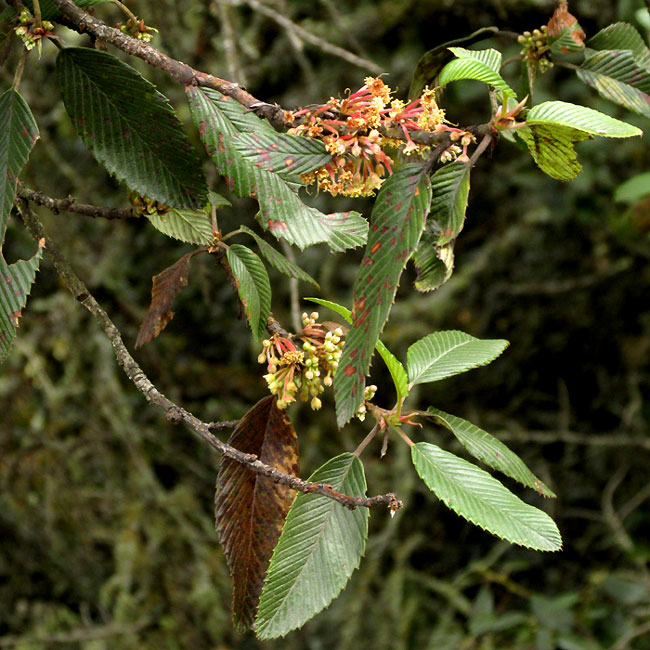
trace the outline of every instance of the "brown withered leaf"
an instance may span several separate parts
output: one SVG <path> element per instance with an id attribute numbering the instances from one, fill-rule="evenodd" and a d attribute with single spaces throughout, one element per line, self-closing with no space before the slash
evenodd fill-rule
<path id="1" fill-rule="evenodd" d="M 241 630 L 253 625 L 264 580 L 273 550 L 279 538 L 288 511 L 295 493 L 286 486 L 279 485 L 234 461 L 223 457 L 218 475 L 215 499 L 215 514 L 217 535 L 224 551 L 233 581 L 233 620 Z M 227 442 L 242 452 L 254 454 L 263 462 L 289 474 L 298 476 L 299 466 L 297 435 L 285 412 L 276 407 L 276 396 L 267 396 L 253 406 L 241 420 Z"/>
<path id="2" fill-rule="evenodd" d="M 578 23 L 577 18 L 568 11 L 568 0 L 561 0 L 556 9 L 547 26 L 547 34 L 551 40 L 557 39 L 566 31 L 579 49 L 584 48 L 584 40 L 586 35 Z M 567 53 L 570 49 L 565 47 L 559 51 Z"/>
<path id="3" fill-rule="evenodd" d="M 192 251 L 181 258 L 176 262 L 152 278 L 152 300 L 146 316 L 139 330 L 135 345 L 136 349 L 144 345 L 159 335 L 175 315 L 170 309 L 174 299 L 178 294 L 188 283 L 190 260 L 198 251 Z"/>

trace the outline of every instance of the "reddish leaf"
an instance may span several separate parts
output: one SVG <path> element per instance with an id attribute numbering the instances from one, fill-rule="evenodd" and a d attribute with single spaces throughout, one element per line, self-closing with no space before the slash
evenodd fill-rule
<path id="1" fill-rule="evenodd" d="M 562 0 L 555 11 L 547 26 L 547 33 L 551 42 L 555 41 L 564 35 L 568 35 L 573 43 L 569 46 L 561 47 L 560 52 L 565 53 L 572 51 L 584 49 L 584 45 L 585 33 L 580 26 L 576 18 L 568 10 L 568 1 Z"/>
<path id="2" fill-rule="evenodd" d="M 216 529 L 228 563 L 233 582 L 233 620 L 238 627 L 247 628 L 253 624 L 270 559 L 278 540 L 295 492 L 285 486 L 279 485 L 232 460 L 223 457 L 218 476 L 215 503 Z M 243 452 L 256 455 L 261 461 L 286 473 L 298 476 L 299 468 L 297 435 L 284 411 L 277 408 L 275 396 L 268 396 L 260 401 L 248 411 L 230 437 L 228 443 Z"/>
<path id="3" fill-rule="evenodd" d="M 192 251 L 181 258 L 176 262 L 152 278 L 152 300 L 145 319 L 140 328 L 135 345 L 136 349 L 149 342 L 160 334 L 175 315 L 170 309 L 175 296 L 188 284 L 189 267 L 191 258 L 198 251 Z"/>
<path id="4" fill-rule="evenodd" d="M 372 353 L 389 314 L 403 269 L 417 247 L 431 203 L 431 183 L 422 164 L 406 164 L 386 180 L 375 202 L 371 216 L 370 229 L 366 250 L 355 280 L 353 292 L 352 326 L 346 337 L 346 342 L 334 381 L 338 425 L 342 427 L 354 414 L 364 400 L 365 377 L 369 369 Z"/>

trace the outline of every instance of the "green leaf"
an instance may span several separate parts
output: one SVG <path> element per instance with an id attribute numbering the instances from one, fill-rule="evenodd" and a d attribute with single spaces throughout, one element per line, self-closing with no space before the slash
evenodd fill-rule
<path id="1" fill-rule="evenodd" d="M 194 244 L 208 246 L 213 244 L 215 239 L 213 232 L 211 219 L 205 210 L 185 210 L 171 209 L 163 214 L 156 214 L 146 215 L 147 218 L 157 230 L 168 236 L 181 241 Z"/>
<path id="2" fill-rule="evenodd" d="M 575 143 L 592 138 L 589 134 L 576 129 L 559 126 L 534 125 L 517 129 L 516 133 L 526 144 L 533 158 L 540 169 L 553 178 L 560 180 L 569 180 L 578 175 L 582 168 L 577 158 L 577 154 L 574 148 Z"/>
<path id="3" fill-rule="evenodd" d="M 522 484 L 535 490 L 547 498 L 556 496 L 546 485 L 531 472 L 520 457 L 513 452 L 503 443 L 495 437 L 471 423 L 465 420 L 429 406 L 428 411 L 434 421 L 451 431 L 469 452 L 475 457 L 494 469 L 498 470 Z"/>
<path id="4" fill-rule="evenodd" d="M 408 379 L 406 371 L 402 363 L 378 340 L 377 348 L 389 371 L 396 389 L 398 403 L 409 394 Z M 378 344 L 381 343 L 381 348 Z"/>
<path id="5" fill-rule="evenodd" d="M 650 117 L 650 69 L 640 65 L 631 50 L 610 50 L 596 53 L 587 58 L 581 67 L 576 70 L 577 75 L 584 83 L 595 88 L 601 96 L 645 117 Z"/>
<path id="6" fill-rule="evenodd" d="M 642 131 L 636 127 L 589 108 L 561 101 L 548 101 L 532 107 L 526 117 L 526 125 L 559 126 L 576 129 L 588 134 L 606 137 L 629 137 L 642 135 Z"/>
<path id="7" fill-rule="evenodd" d="M 411 385 L 436 381 L 488 364 L 501 354 L 509 344 L 506 340 L 481 340 L 460 331 L 451 330 L 433 333 L 421 339 L 410 346 L 407 353 L 407 366 Z"/>
<path id="8" fill-rule="evenodd" d="M 474 50 L 470 50 L 460 47 L 450 47 L 449 50 L 458 58 L 464 58 L 479 61 L 498 74 L 500 71 L 502 60 L 502 56 L 500 52 L 494 49 Z"/>
<path id="9" fill-rule="evenodd" d="M 499 31 L 497 27 L 486 27 L 478 30 L 466 37 L 455 39 L 437 46 L 426 52 L 419 60 L 415 70 L 409 93 L 409 98 L 413 100 L 420 96 L 426 85 L 432 88 L 438 85 L 437 78 L 441 70 L 448 61 L 452 59 L 452 46 L 469 45 L 482 40 L 489 38 Z"/>
<path id="10" fill-rule="evenodd" d="M 298 180 L 298 176 L 322 167 L 332 160 L 332 155 L 328 153 L 323 143 L 314 139 L 277 133 L 271 134 L 238 134 L 233 142 L 234 147 L 247 159 L 259 168 Z"/>
<path id="11" fill-rule="evenodd" d="M 218 209 L 222 207 L 232 206 L 232 203 L 228 199 L 217 193 L 213 191 L 208 191 L 208 201 L 210 206 L 215 209 Z"/>
<path id="12" fill-rule="evenodd" d="M 227 250 L 227 258 L 233 273 L 239 284 L 238 291 L 240 299 L 243 305 L 252 331 L 257 340 L 262 339 L 266 331 L 267 322 L 271 304 L 271 288 L 269 279 L 264 265 L 256 253 L 244 246 L 237 244 L 232 244 Z"/>
<path id="13" fill-rule="evenodd" d="M 390 351 L 381 340 L 377 340 L 376 349 L 385 363 L 391 375 L 397 392 L 398 399 L 408 396 L 408 380 L 405 369 L 401 363 Z M 346 322 L 352 323 L 351 311 L 345 307 L 334 302 L 319 298 L 309 297 L 305 299 L 329 308 L 344 318 Z"/>
<path id="14" fill-rule="evenodd" d="M 38 129 L 29 107 L 22 97 L 15 90 L 11 89 L 0 95 L 0 251 L 3 243 L 6 227 L 14 200 L 19 173 L 29 157 L 30 152 L 39 135 Z"/>
<path id="15" fill-rule="evenodd" d="M 411 448 L 412 460 L 417 472 L 427 485 L 445 505 L 464 518 L 487 531 L 512 543 L 538 550 L 557 551 L 562 546 L 561 536 L 553 520 L 544 512 L 523 502 L 488 473 L 472 464 L 432 444 L 421 442 Z"/>
<path id="16" fill-rule="evenodd" d="M 265 121 L 261 120 L 238 103 L 214 91 L 189 85 L 186 90 L 192 117 L 208 153 L 232 190 L 239 196 L 253 196 L 258 200 L 260 207 L 259 221 L 264 228 L 272 232 L 275 237 L 284 239 L 302 249 L 313 244 L 326 242 L 332 251 L 338 252 L 361 245 L 366 241 L 368 224 L 357 212 L 338 213 L 327 215 L 304 204 L 298 195 L 297 184 L 288 182 L 278 175 L 256 166 L 236 148 L 234 142 L 242 134 L 254 133 L 257 137 L 276 138 L 277 134 Z"/>
<path id="17" fill-rule="evenodd" d="M 172 207 L 198 209 L 207 203 L 207 187 L 200 163 L 167 99 L 134 69 L 112 55 L 102 51 L 88 48 L 64 48 L 58 55 L 56 65 L 64 103 L 77 132 L 100 163 L 131 189 L 142 195 Z"/>
<path id="18" fill-rule="evenodd" d="M 414 286 L 419 292 L 427 292 L 437 289 L 452 276 L 454 265 L 454 241 L 444 246 L 437 246 L 437 237 L 425 232 L 413 257 L 413 261 L 417 274 Z"/>
<path id="19" fill-rule="evenodd" d="M 352 327 L 346 335 L 346 341 L 334 380 L 338 425 L 342 426 L 351 418 L 363 400 L 365 377 L 370 365 L 371 357 L 379 336 L 388 317 L 403 269 L 416 248 L 422 233 L 425 218 L 430 208 L 431 194 L 430 182 L 422 165 L 408 164 L 398 169 L 383 185 L 373 207 L 368 244 L 354 286 L 353 298 Z"/>
<path id="20" fill-rule="evenodd" d="M 459 48 L 454 48 L 454 53 L 458 52 L 457 56 L 462 57 L 453 60 L 445 66 L 440 74 L 439 83 L 442 88 L 452 81 L 465 80 L 478 80 L 501 91 L 507 96 L 516 97 L 516 93 L 511 88 L 493 67 L 495 60 L 493 54 L 481 55 L 485 60 L 476 57 L 476 52 Z M 494 52 L 494 50 L 486 50 L 486 52 Z"/>
<path id="21" fill-rule="evenodd" d="M 368 508 L 360 508 L 351 511 L 324 496 L 300 493 L 291 506 L 279 541 L 273 553 L 259 604 L 255 633 L 262 639 L 277 638 L 301 626 L 330 603 L 341 591 L 360 562 L 368 532 Z M 353 496 L 365 496 L 366 485 L 362 463 L 352 453 L 344 453 L 328 461 L 309 477 L 308 481 L 329 484 L 335 490 Z"/>
<path id="22" fill-rule="evenodd" d="M 431 210 L 426 225 L 427 231 L 438 235 L 437 245 L 442 246 L 456 239 L 463 227 L 468 200 L 470 171 L 470 164 L 455 162 L 439 168 L 431 178 L 432 190 Z"/>
<path id="23" fill-rule="evenodd" d="M 333 252 L 339 252 L 362 245 L 367 241 L 368 224 L 359 213 L 351 211 L 339 213 L 325 214 L 304 204 L 295 190 L 290 187 L 276 174 L 257 170 L 256 175 L 257 181 L 256 188 L 260 209 L 258 220 L 262 226 L 278 238 L 282 238 L 302 249 L 313 244 L 325 242 Z"/>
<path id="24" fill-rule="evenodd" d="M 43 20 L 56 20 L 61 17 L 61 15 L 57 8 L 51 0 L 40 0 L 39 4 Z M 112 0 L 73 0 L 74 4 L 82 8 L 101 4 L 114 1 Z M 33 4 L 32 0 L 25 0 L 24 4 L 29 8 L 33 14 Z"/>
<path id="25" fill-rule="evenodd" d="M 43 249 L 39 244 L 39 250 L 30 260 L 20 260 L 8 266 L 0 252 L 0 362 L 6 358 L 16 335 L 16 331 L 21 313 L 26 304 L 32 286 L 42 257 Z"/>
<path id="26" fill-rule="evenodd" d="M 645 172 L 637 175 L 630 178 L 617 187 L 614 193 L 614 200 L 617 202 L 632 204 L 650 195 L 650 172 Z"/>
<path id="27" fill-rule="evenodd" d="M 306 272 L 279 252 L 253 231 L 242 225 L 239 229 L 254 238 L 258 246 L 263 257 L 270 263 L 273 268 L 290 277 L 307 282 L 313 285 L 317 288 L 320 288 L 317 282 Z"/>
<path id="28" fill-rule="evenodd" d="M 590 49 L 597 50 L 631 50 L 639 65 L 645 67 L 650 67 L 650 52 L 645 42 L 639 33 L 631 24 L 620 22 L 610 25 L 593 36 L 587 43 Z"/>

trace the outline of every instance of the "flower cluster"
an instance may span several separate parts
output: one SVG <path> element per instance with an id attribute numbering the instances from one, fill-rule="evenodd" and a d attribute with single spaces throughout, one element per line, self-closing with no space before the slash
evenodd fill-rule
<path id="1" fill-rule="evenodd" d="M 364 400 L 358 408 L 355 415 L 360 421 L 364 421 L 367 411 L 366 402 L 371 401 L 373 398 L 377 390 L 377 385 L 370 385 L 364 388 Z"/>
<path id="2" fill-rule="evenodd" d="M 147 197 L 141 196 L 136 192 L 130 191 L 128 194 L 128 198 L 137 213 L 144 216 L 151 215 L 163 215 L 170 210 L 169 206 L 165 205 Z"/>
<path id="3" fill-rule="evenodd" d="M 551 52 L 549 44 L 549 38 L 546 24 L 539 29 L 532 30 L 534 32 L 527 31 L 518 36 L 518 42 L 522 46 L 521 56 L 528 66 L 539 66 L 541 72 L 543 73 L 554 65 L 551 59 Z"/>
<path id="4" fill-rule="evenodd" d="M 158 30 L 145 24 L 144 20 L 129 18 L 125 24 L 117 23 L 116 26 L 123 33 L 130 36 L 147 43 L 151 41 L 153 37 L 153 32 L 158 33 Z"/>
<path id="5" fill-rule="evenodd" d="M 298 397 L 303 402 L 310 400 L 311 409 L 317 410 L 321 408 L 322 402 L 318 396 L 328 387 L 332 386 L 334 373 L 338 365 L 344 343 L 342 329 L 338 327 L 329 331 L 324 325 L 318 322 L 318 312 L 309 315 L 302 313 L 303 329 L 295 340 L 300 347 L 290 339 L 276 334 L 263 341 L 263 350 L 257 359 L 261 363 L 266 362 L 268 373 L 264 377 L 271 393 L 278 396 L 277 406 L 283 410 Z"/>
<path id="6" fill-rule="evenodd" d="M 34 17 L 27 8 L 23 8 L 18 19 L 19 25 L 15 28 L 15 32 L 22 40 L 27 50 L 30 50 L 37 46 L 40 56 L 43 38 L 58 38 L 53 34 L 54 27 L 53 23 L 47 20 L 41 21 L 40 26 L 36 26 Z"/>
<path id="7" fill-rule="evenodd" d="M 436 103 L 434 90 L 426 87 L 419 98 L 407 104 L 399 99 L 392 99 L 392 90 L 379 78 L 368 77 L 361 88 L 344 99 L 331 98 L 326 104 L 313 108 L 304 108 L 291 114 L 292 120 L 301 122 L 288 133 L 320 139 L 333 158 L 327 165 L 300 177 L 306 185 L 317 183 L 319 188 L 334 195 L 363 196 L 372 195 L 381 185 L 386 175 L 391 174 L 393 161 L 384 151 L 384 147 L 401 147 L 404 154 L 425 153 L 429 147 L 417 144 L 410 138 L 413 131 L 439 132 L 446 131 L 459 131 L 443 124 L 444 112 Z M 406 142 L 385 136 L 386 130 L 397 127 L 403 134 Z"/>

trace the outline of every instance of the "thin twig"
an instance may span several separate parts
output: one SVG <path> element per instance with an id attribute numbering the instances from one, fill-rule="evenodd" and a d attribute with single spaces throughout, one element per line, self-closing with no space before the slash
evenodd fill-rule
<path id="1" fill-rule="evenodd" d="M 492 134 L 486 134 L 481 141 L 474 151 L 470 159 L 469 166 L 473 167 L 478 159 L 487 148 L 492 141 Z"/>
<path id="2" fill-rule="evenodd" d="M 276 483 L 287 486 L 299 492 L 322 495 L 335 501 L 350 509 L 380 505 L 387 505 L 392 513 L 402 505 L 393 493 L 371 497 L 353 497 L 334 490 L 330 485 L 305 481 L 297 477 L 282 472 L 271 466 L 261 462 L 256 455 L 244 453 L 223 442 L 211 433 L 209 425 L 173 402 L 157 389 L 131 355 L 125 345 L 118 329 L 81 280 L 76 274 L 61 251 L 45 232 L 43 226 L 27 202 L 19 198 L 17 204 L 21 215 L 32 237 L 37 241 L 45 240 L 47 253 L 52 260 L 59 277 L 75 297 L 93 316 L 105 333 L 112 345 L 119 365 L 138 390 L 142 393 L 148 402 L 164 411 L 168 420 L 173 423 L 182 423 L 221 454 L 239 463 Z"/>
<path id="3" fill-rule="evenodd" d="M 221 37 L 218 42 L 222 45 L 225 56 L 227 72 L 232 78 L 237 79 L 245 88 L 246 84 L 246 79 L 237 55 L 237 42 L 235 38 L 235 34 L 230 17 L 230 8 L 224 0 L 212 0 L 209 4 L 209 9 L 211 13 L 217 17 L 221 26 Z"/>
<path id="4" fill-rule="evenodd" d="M 375 438 L 380 429 L 379 423 L 376 423 L 375 425 L 367 435 L 353 452 L 355 456 L 359 457 L 368 444 Z"/>
<path id="5" fill-rule="evenodd" d="M 378 75 L 384 72 L 382 68 L 373 62 L 358 56 L 342 48 L 332 44 L 306 30 L 284 16 L 256 0 L 244 0 L 249 7 L 270 18 L 287 30 L 292 31 L 305 41 L 319 48 L 326 53 L 336 56 L 346 61 L 351 64 Z"/>
<path id="6" fill-rule="evenodd" d="M 26 60 L 29 53 L 27 49 L 24 49 L 19 59 L 16 70 L 13 80 L 12 87 L 13 90 L 17 91 L 22 77 Z"/>
<path id="7" fill-rule="evenodd" d="M 235 428 L 239 424 L 240 420 L 233 420 L 229 421 L 225 421 L 211 422 L 207 424 L 208 428 L 212 431 L 218 431 L 222 430 L 226 428 Z"/>
<path id="8" fill-rule="evenodd" d="M 125 208 L 109 208 L 85 204 L 77 203 L 74 198 L 70 197 L 63 199 L 55 199 L 25 186 L 19 181 L 17 187 L 17 195 L 22 198 L 47 208 L 56 214 L 60 212 L 71 212 L 95 218 L 103 218 L 111 220 L 134 218 L 139 218 L 139 215 L 133 209 Z"/>
<path id="9" fill-rule="evenodd" d="M 137 18 L 126 5 L 119 0 L 113 0 L 113 3 L 126 15 L 128 19 L 132 21 L 134 25 L 137 24 L 138 20 Z"/>
<path id="10" fill-rule="evenodd" d="M 33 0 L 34 16 L 34 28 L 41 28 L 42 21 L 41 18 L 42 14 L 41 13 L 40 3 L 39 0 Z"/>
<path id="11" fill-rule="evenodd" d="M 571 444 L 590 446 L 616 447 L 627 446 L 644 448 L 650 450 L 650 438 L 641 436 L 635 437 L 615 433 L 609 434 L 584 434 L 568 431 L 558 431 L 554 432 L 544 431 L 523 431 L 519 432 L 503 431 L 496 434 L 501 440 L 509 440 L 547 444 L 554 444 L 560 442 Z"/>

